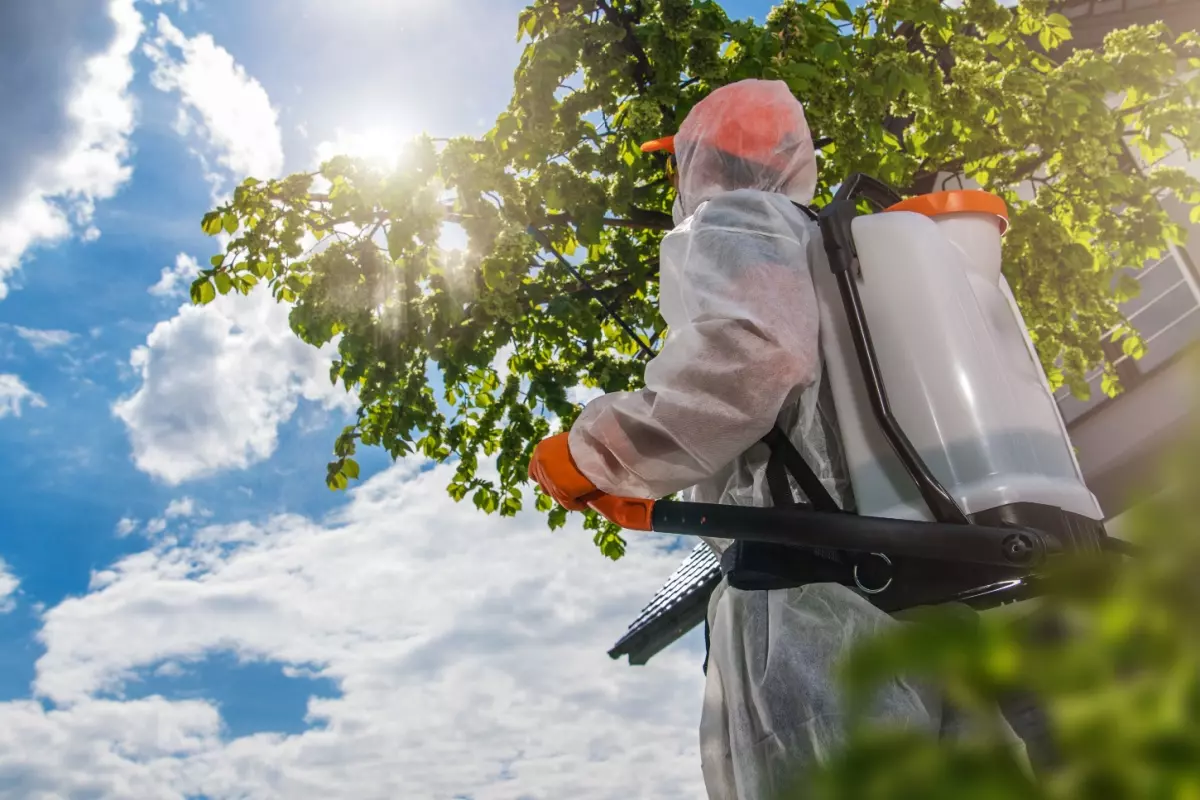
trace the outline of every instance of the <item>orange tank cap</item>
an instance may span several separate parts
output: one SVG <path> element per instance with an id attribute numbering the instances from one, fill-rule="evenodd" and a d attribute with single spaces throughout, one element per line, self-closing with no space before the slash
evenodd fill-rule
<path id="1" fill-rule="evenodd" d="M 1007 206 L 1002 197 L 980 190 L 954 190 L 927 194 L 911 197 L 889 207 L 885 211 L 906 211 L 921 214 L 932 218 L 947 214 L 968 212 L 993 214 L 1001 220 L 1001 235 L 1005 233 L 1009 225 Z"/>

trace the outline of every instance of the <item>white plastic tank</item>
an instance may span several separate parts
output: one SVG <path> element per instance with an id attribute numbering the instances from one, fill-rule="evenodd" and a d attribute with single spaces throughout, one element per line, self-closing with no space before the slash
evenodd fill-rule
<path id="1" fill-rule="evenodd" d="M 1009 224 L 1003 199 L 981 191 L 935 193 L 909 199 L 885 212 L 857 217 L 851 227 L 862 271 L 855 278 L 890 404 L 898 423 L 924 461 L 967 514 L 1016 503 L 1035 503 L 1057 507 L 1097 521 L 1103 518 L 1097 502 L 1085 484 L 1057 406 L 1010 289 L 1001 272 L 1001 237 Z M 883 434 L 873 414 L 835 278 L 824 262 L 813 265 L 821 312 L 822 348 L 859 515 L 931 520 L 930 512 Z"/>

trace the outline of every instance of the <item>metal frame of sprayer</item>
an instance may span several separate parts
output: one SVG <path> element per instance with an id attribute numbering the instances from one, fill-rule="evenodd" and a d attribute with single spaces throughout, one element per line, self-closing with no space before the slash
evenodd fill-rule
<path id="1" fill-rule="evenodd" d="M 1023 503 L 967 515 L 918 454 L 893 415 L 854 276 L 858 265 L 851 225 L 863 200 L 882 210 L 902 199 L 892 188 L 860 172 L 843 182 L 832 201 L 817 213 L 803 206 L 797 207 L 819 224 L 831 269 L 834 273 L 875 419 L 929 509 L 932 522 L 863 516 L 841 510 L 785 435 L 777 427 L 762 440 L 772 450 L 766 473 L 774 507 L 754 507 L 632 499 L 622 500 L 643 509 L 643 528 L 657 532 L 734 540 L 721 565 L 732 585 L 750 589 L 836 581 L 855 588 L 882 610 L 893 612 L 916 606 L 959 601 L 980 610 L 1040 595 L 1041 571 L 1056 554 L 1081 551 L 1133 554 L 1129 544 L 1108 537 L 1103 524 L 1052 507 Z M 644 357 L 653 358 L 653 351 L 555 248 L 544 234 L 531 226 L 529 233 L 600 302 L 610 317 L 637 342 Z M 785 472 L 795 478 L 807 502 L 794 502 Z"/>

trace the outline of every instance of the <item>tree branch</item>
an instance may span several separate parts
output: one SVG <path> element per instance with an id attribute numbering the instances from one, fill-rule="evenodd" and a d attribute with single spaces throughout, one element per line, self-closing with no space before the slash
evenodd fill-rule
<path id="1" fill-rule="evenodd" d="M 1013 177 L 1015 184 L 1027 179 L 1031 179 L 1041 167 L 1045 165 L 1049 159 L 1043 152 L 1039 158 L 1035 159 Z"/>
<path id="2" fill-rule="evenodd" d="M 675 226 L 671 215 L 657 211 L 633 208 L 629 218 L 604 217 L 601 224 L 610 227 L 616 227 L 639 230 L 660 230 L 669 231 Z M 546 221 L 553 224 L 573 224 L 577 221 L 569 213 L 547 214 Z"/>
<path id="3" fill-rule="evenodd" d="M 634 75 L 634 79 L 643 93 L 648 92 L 653 78 L 653 71 L 646 53 L 640 42 L 637 38 L 631 21 L 611 6 L 607 0 L 597 0 L 597 7 L 603 12 L 606 19 L 612 24 L 624 29 L 627 35 L 621 42 L 623 47 L 635 58 L 636 64 Z"/>
<path id="4" fill-rule="evenodd" d="M 965 159 L 960 158 L 929 168 L 925 162 L 919 167 L 909 186 L 902 189 L 901 193 L 912 194 L 925 194 L 933 191 L 938 176 L 943 172 L 958 173 L 965 164 Z"/>
<path id="5" fill-rule="evenodd" d="M 643 96 L 649 93 L 654 81 L 654 69 L 643 46 L 637 37 L 633 21 L 612 7 L 610 0 L 596 0 L 598 7 L 610 23 L 624 29 L 626 35 L 621 41 L 622 47 L 635 59 L 634 80 Z M 665 120 L 671 123 L 675 110 L 659 102 L 659 108 Z M 639 6 L 639 19 L 641 12 Z"/>

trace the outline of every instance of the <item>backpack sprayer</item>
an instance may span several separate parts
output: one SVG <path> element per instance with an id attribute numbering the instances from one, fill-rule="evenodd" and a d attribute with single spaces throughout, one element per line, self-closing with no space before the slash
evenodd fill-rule
<path id="1" fill-rule="evenodd" d="M 1131 553 L 1130 545 L 1107 536 L 1098 503 L 1085 484 L 1063 422 L 1018 307 L 1001 269 L 1001 237 L 1009 224 L 1003 199 L 979 190 L 944 192 L 903 199 L 885 183 L 854 173 L 820 212 L 796 206 L 819 224 L 829 265 L 812 264 L 820 316 L 821 346 L 857 512 L 841 510 L 785 434 L 777 428 L 762 440 L 772 449 L 766 475 L 774 506 L 766 508 L 613 497 L 625 528 L 735 540 L 721 562 L 729 584 L 750 590 L 835 581 L 857 589 L 882 611 L 893 612 L 920 605 L 960 602 L 982 609 L 1038 595 L 1039 573 L 1056 554 L 1081 551 Z M 649 358 L 652 351 L 539 231 L 531 227 L 529 232 L 595 296 Z M 786 474 L 795 478 L 807 501 L 795 503 Z M 859 214 L 864 200 L 882 213 Z"/>

